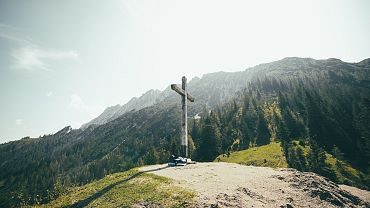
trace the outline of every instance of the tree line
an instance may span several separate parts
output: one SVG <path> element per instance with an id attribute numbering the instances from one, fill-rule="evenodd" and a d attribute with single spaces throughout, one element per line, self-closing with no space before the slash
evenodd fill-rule
<path id="1" fill-rule="evenodd" d="M 325 162 L 325 152 L 333 152 L 335 156 L 349 162 L 369 175 L 370 147 L 370 108 L 369 83 L 356 82 L 342 78 L 332 80 L 308 77 L 296 79 L 289 79 L 265 77 L 257 79 L 251 83 L 230 100 L 212 109 L 204 107 L 200 114 L 201 118 L 189 120 L 189 151 L 192 158 L 198 161 L 212 161 L 219 155 L 268 144 L 272 141 L 280 142 L 289 166 L 304 171 L 312 171 L 328 177 L 335 181 L 335 176 L 330 170 Z M 66 187 L 81 185 L 103 177 L 108 174 L 147 164 L 166 163 L 171 154 L 179 154 L 180 146 L 180 125 L 179 106 L 164 105 L 146 108 L 139 111 L 127 113 L 115 120 L 106 124 L 84 130 L 61 131 L 53 135 L 48 135 L 38 138 L 25 138 L 19 141 L 0 145 L 0 207 L 7 207 L 43 203 L 53 199 L 66 192 Z M 363 184 L 369 188 L 369 178 L 364 178 Z M 304 152 L 305 148 L 311 149 L 308 155 Z"/>

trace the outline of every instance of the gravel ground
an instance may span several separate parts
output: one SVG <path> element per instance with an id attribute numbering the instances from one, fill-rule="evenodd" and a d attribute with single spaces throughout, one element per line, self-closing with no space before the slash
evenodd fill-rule
<path id="1" fill-rule="evenodd" d="M 139 169 L 142 171 L 148 171 L 155 174 L 173 179 L 178 185 L 195 191 L 198 193 L 196 206 L 203 207 L 370 207 L 369 198 L 370 192 L 347 186 L 339 186 L 313 173 L 300 172 L 293 169 L 275 169 L 264 167 L 245 166 L 237 164 L 227 163 L 201 163 L 193 164 L 182 167 L 173 167 L 163 168 L 167 165 L 162 165 L 146 166 Z"/>
<path id="2" fill-rule="evenodd" d="M 365 190 L 360 189 L 355 187 L 353 187 L 346 185 L 339 185 L 340 188 L 356 196 L 360 197 L 360 198 L 368 203 L 370 203 L 370 192 Z"/>

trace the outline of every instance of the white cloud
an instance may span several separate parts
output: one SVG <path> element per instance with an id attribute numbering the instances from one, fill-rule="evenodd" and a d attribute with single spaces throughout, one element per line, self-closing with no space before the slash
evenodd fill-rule
<path id="1" fill-rule="evenodd" d="M 46 50 L 36 46 L 26 46 L 17 49 L 13 49 L 10 54 L 13 58 L 15 68 L 30 70 L 38 70 L 36 69 L 48 70 L 48 62 L 53 61 L 68 59 L 74 59 L 78 58 L 77 52 L 73 51 L 64 51 Z"/>
<path id="2" fill-rule="evenodd" d="M 19 126 L 23 125 L 23 119 L 16 119 L 15 121 L 15 125 Z"/>
<path id="3" fill-rule="evenodd" d="M 24 34 L 24 32 L 19 28 L 9 25 L 1 23 L 0 24 L 0 38 L 2 38 L 6 39 L 20 43 L 32 44 L 32 39 Z"/>
<path id="4" fill-rule="evenodd" d="M 78 109 L 83 111 L 86 112 L 90 111 L 90 107 L 86 105 L 79 95 L 75 93 L 70 96 L 70 102 L 69 107 L 72 108 Z"/>
<path id="5" fill-rule="evenodd" d="M 75 93 L 74 93 L 70 95 L 70 97 L 69 108 L 73 114 L 74 119 L 71 123 L 73 127 L 78 128 L 84 123 L 96 117 L 100 113 L 102 109 L 96 106 L 87 105 L 80 96 L 79 94 Z"/>
<path id="6" fill-rule="evenodd" d="M 48 92 L 44 95 L 47 97 L 52 97 L 53 96 L 53 92 L 51 91 Z"/>
<path id="7" fill-rule="evenodd" d="M 79 94 L 75 93 L 73 93 L 72 95 L 71 93 L 70 99 L 69 108 L 77 110 L 90 116 L 96 116 L 96 115 L 99 111 L 100 110 L 96 108 L 98 107 L 88 105 L 83 101 Z"/>
<path id="8" fill-rule="evenodd" d="M 21 69 L 30 70 L 48 70 L 49 64 L 50 62 L 55 61 L 69 59 L 75 59 L 79 56 L 77 52 L 72 50 L 68 51 L 52 50 L 41 47 L 36 41 L 32 40 L 29 36 L 25 35 L 26 32 L 19 28 L 6 24 L 0 23 L 0 38 L 5 39 L 17 44 L 19 46 L 11 50 L 9 54 L 13 59 L 13 67 Z"/>

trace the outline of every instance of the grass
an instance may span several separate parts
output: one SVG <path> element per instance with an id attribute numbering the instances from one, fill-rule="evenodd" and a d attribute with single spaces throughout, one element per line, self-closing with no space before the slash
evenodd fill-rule
<path id="1" fill-rule="evenodd" d="M 88 201 L 87 207 L 129 207 L 135 204 L 141 203 L 169 207 L 182 207 L 192 202 L 193 197 L 196 196 L 194 192 L 175 186 L 172 180 L 167 178 L 148 173 L 143 173 L 126 181 L 126 179 L 135 174 L 138 173 L 137 169 L 132 169 L 132 170 L 120 173 L 109 175 L 99 180 L 83 186 L 73 188 L 67 193 L 45 205 L 41 205 L 40 207 L 69 207 L 79 202 L 84 202 Z"/>
<path id="2" fill-rule="evenodd" d="M 248 165 L 268 167 L 277 168 L 284 168 L 288 167 L 282 148 L 278 142 L 272 142 L 271 144 L 265 145 L 231 153 L 229 157 L 225 154 L 219 155 L 215 160 L 215 162 L 223 162 L 236 163 L 244 165 Z M 332 154 L 326 153 L 326 162 L 328 166 L 335 174 L 336 178 L 336 182 L 340 184 L 345 184 L 362 188 L 367 188 L 363 184 L 363 178 L 368 177 L 364 173 L 358 170 L 353 167 L 347 162 L 336 159 Z M 310 150 L 309 145 L 301 146 L 298 141 L 292 141 L 296 146 L 302 148 L 304 155 L 306 158 L 309 156 Z"/>
<path id="3" fill-rule="evenodd" d="M 277 142 L 273 142 L 267 145 L 256 147 L 245 150 L 240 151 L 231 153 L 229 157 L 224 154 L 217 157 L 215 161 L 225 162 L 236 163 L 244 165 L 249 165 L 267 167 L 280 168 L 284 168 L 288 167 L 283 151 L 280 145 L 281 144 Z"/>
<path id="4" fill-rule="evenodd" d="M 172 180 L 167 178 L 155 175 L 151 173 L 144 173 L 137 175 L 138 171 L 137 168 L 127 171 L 106 176 L 104 178 L 82 186 L 72 188 L 65 194 L 47 204 L 36 207 L 70 207 L 79 202 L 89 201 L 84 207 L 130 207 L 136 204 L 147 205 L 152 205 L 162 207 L 185 207 L 191 205 L 195 196 L 195 192 L 176 186 Z M 267 145 L 256 147 L 241 151 L 231 153 L 229 157 L 224 154 L 217 157 L 215 161 L 219 161 L 249 165 L 279 168 L 284 168 L 288 167 L 282 148 L 278 142 L 273 142 Z M 343 184 L 354 185 L 361 183 L 361 178 L 364 177 L 363 173 L 355 169 L 348 163 L 338 160 L 327 152 L 326 157 L 326 162 L 336 175 L 338 182 Z M 308 156 L 310 150 L 308 146 L 302 146 L 305 156 Z M 297 141 L 295 145 L 300 145 Z"/>
<path id="5" fill-rule="evenodd" d="M 343 184 L 351 185 L 353 186 L 357 186 L 362 183 L 362 178 L 365 174 L 354 168 L 348 163 L 337 159 L 332 155 L 327 153 L 326 156 L 326 162 L 329 166 L 334 172 L 336 176 L 338 183 Z M 362 188 L 364 187 L 359 186 Z"/>
<path id="6" fill-rule="evenodd" d="M 365 177 L 365 174 L 359 170 L 358 170 L 353 167 L 347 162 L 339 160 L 336 158 L 331 154 L 326 152 L 326 158 L 325 162 L 328 166 L 334 173 L 336 177 L 336 182 L 340 184 L 344 184 L 358 187 L 363 188 L 367 188 L 361 184 L 363 184 L 363 179 L 361 178 Z M 294 144 L 298 147 L 302 148 L 306 159 L 309 155 L 310 151 L 311 151 L 309 146 L 307 145 L 303 146 L 299 144 L 299 141 L 293 141 Z"/>
<path id="7" fill-rule="evenodd" d="M 357 186 L 362 183 L 361 182 L 361 178 L 363 174 L 362 172 L 354 168 L 347 162 L 339 160 L 336 158 L 331 154 L 326 152 L 326 158 L 325 162 L 331 170 L 335 173 L 337 183 L 344 184 L 355 186 Z M 310 149 L 308 145 L 304 146 L 300 145 L 298 141 L 292 141 L 294 142 L 296 146 L 298 146 L 302 148 L 306 157 L 308 157 L 309 153 L 310 153 Z M 339 164 L 340 166 L 336 165 Z"/>

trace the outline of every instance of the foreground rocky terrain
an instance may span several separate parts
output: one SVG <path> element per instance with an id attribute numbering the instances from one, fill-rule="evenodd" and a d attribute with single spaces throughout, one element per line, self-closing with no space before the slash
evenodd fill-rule
<path id="1" fill-rule="evenodd" d="M 264 167 L 245 166 L 236 164 L 219 162 L 221 163 L 199 163 L 190 165 L 183 167 L 171 167 L 165 168 L 166 165 L 157 165 L 142 167 L 139 171 L 149 171 L 154 174 L 170 178 L 174 180 L 177 185 L 189 189 L 194 190 L 197 194 L 195 207 L 201 207 L 370 207 L 370 192 L 347 186 L 340 186 L 319 175 L 308 172 L 302 172 L 292 169 L 275 169 Z"/>

